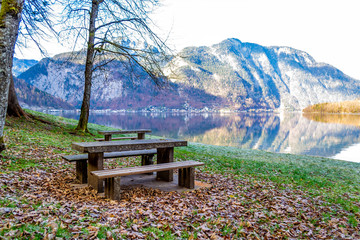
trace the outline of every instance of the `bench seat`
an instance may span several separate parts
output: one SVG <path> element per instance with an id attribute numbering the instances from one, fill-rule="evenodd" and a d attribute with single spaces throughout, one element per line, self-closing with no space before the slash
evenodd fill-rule
<path id="1" fill-rule="evenodd" d="M 151 149 L 147 150 L 144 150 L 128 151 L 114 152 L 104 153 L 104 158 L 118 158 L 123 157 L 138 156 L 149 155 L 153 155 L 157 153 L 157 150 L 155 149 Z M 68 155 L 62 156 L 63 159 L 68 161 L 70 162 L 87 160 L 88 158 L 88 154 L 79 154 L 77 155 Z"/>
<path id="2" fill-rule="evenodd" d="M 156 153 L 157 155 L 157 150 L 155 149 L 148 149 L 144 150 L 125 151 L 117 152 L 105 152 L 104 155 L 104 159 L 111 158 L 131 157 L 134 156 L 142 156 L 142 160 L 141 164 L 144 165 L 149 165 L 153 164 L 153 158 Z M 88 179 L 87 180 L 88 172 L 87 166 L 88 154 L 80 154 L 76 155 L 68 155 L 62 156 L 63 159 L 70 162 L 76 162 L 76 177 L 82 184 L 87 183 Z"/>
<path id="3" fill-rule="evenodd" d="M 104 170 L 92 171 L 91 174 L 95 176 L 99 179 L 105 179 L 105 197 L 115 200 L 120 200 L 120 177 L 124 176 L 148 173 L 166 171 L 170 170 L 179 169 L 178 180 L 179 187 L 181 186 L 192 189 L 196 186 L 194 185 L 195 177 L 195 171 L 194 167 L 201 166 L 205 164 L 197 161 L 184 161 L 182 162 L 175 162 L 141 166 L 124 168 L 116 169 Z"/>

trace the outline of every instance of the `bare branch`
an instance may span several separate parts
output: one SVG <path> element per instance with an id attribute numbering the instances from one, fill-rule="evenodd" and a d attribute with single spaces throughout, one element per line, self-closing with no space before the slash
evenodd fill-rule
<path id="1" fill-rule="evenodd" d="M 52 20 L 54 17 L 51 6 L 49 1 L 43 0 L 26 0 L 23 6 L 22 17 L 19 32 L 19 43 L 16 45 L 21 46 L 22 42 L 29 40 L 33 41 L 38 48 L 42 54 L 46 56 L 46 53 L 42 47 L 40 43 L 40 39 L 48 38 L 50 35 L 56 39 L 58 39 L 59 36 L 57 32 L 54 28 L 54 23 Z"/>
<path id="2" fill-rule="evenodd" d="M 94 72 L 98 69 L 103 67 L 114 61 L 116 59 L 111 59 L 107 61 L 103 61 L 103 62 L 104 63 L 95 65 L 95 67 L 91 70 Z"/>
<path id="3" fill-rule="evenodd" d="M 96 30 L 107 27 L 111 25 L 121 24 L 125 22 L 130 22 L 135 21 L 139 22 L 142 20 L 135 18 L 130 18 L 128 19 L 123 19 L 110 22 L 107 23 L 97 27 Z"/>

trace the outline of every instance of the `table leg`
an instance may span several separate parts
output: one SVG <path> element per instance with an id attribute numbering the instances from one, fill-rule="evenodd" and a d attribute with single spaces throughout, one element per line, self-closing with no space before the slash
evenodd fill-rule
<path id="1" fill-rule="evenodd" d="M 158 148 L 157 151 L 157 164 L 173 162 L 174 152 L 174 148 L 172 147 L 168 148 Z M 173 181 L 173 170 L 167 170 L 169 171 L 165 171 L 157 172 L 157 179 L 161 179 L 169 182 Z"/>
<path id="2" fill-rule="evenodd" d="M 142 155 L 142 159 L 141 164 L 142 166 L 149 165 L 153 165 L 153 160 L 154 154 L 150 154 L 148 155 Z M 148 175 L 153 175 L 153 172 L 149 173 L 145 173 Z"/>
<path id="3" fill-rule="evenodd" d="M 98 191 L 100 193 L 102 193 L 104 191 L 103 184 L 103 180 L 100 180 L 94 176 L 90 173 L 91 171 L 102 170 L 103 170 L 103 163 L 104 153 L 100 152 L 102 153 L 88 153 L 88 184 Z"/>
<path id="4" fill-rule="evenodd" d="M 138 137 L 138 139 L 145 139 L 145 133 L 137 133 Z"/>
<path id="5" fill-rule="evenodd" d="M 148 165 L 144 162 L 148 162 L 148 157 L 146 155 L 142 155 L 141 158 L 142 165 Z M 145 133 L 137 133 L 138 139 L 145 139 Z"/>
<path id="6" fill-rule="evenodd" d="M 111 134 L 109 135 L 104 135 L 105 141 L 111 141 L 112 139 L 112 135 Z"/>

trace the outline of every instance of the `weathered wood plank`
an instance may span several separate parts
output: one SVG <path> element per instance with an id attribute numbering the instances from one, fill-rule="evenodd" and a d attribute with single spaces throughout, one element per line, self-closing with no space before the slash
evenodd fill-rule
<path id="1" fill-rule="evenodd" d="M 134 129 L 130 130 L 123 130 L 107 131 L 98 131 L 99 134 L 106 135 L 120 134 L 124 134 L 139 133 L 151 133 L 151 130 L 149 129 Z"/>
<path id="2" fill-rule="evenodd" d="M 134 140 L 139 138 L 136 137 L 114 137 L 110 139 L 114 140 Z M 96 138 L 93 140 L 98 141 L 106 141 L 106 139 L 102 138 Z"/>
<path id="3" fill-rule="evenodd" d="M 138 150 L 158 148 L 169 148 L 174 147 L 187 146 L 187 141 L 182 140 L 168 139 L 149 139 L 145 140 L 138 140 L 118 141 L 114 141 L 92 142 L 87 142 L 73 143 L 72 148 L 81 152 L 88 153 L 104 152 L 125 151 Z"/>
<path id="4" fill-rule="evenodd" d="M 175 162 L 158 164 L 141 166 L 124 168 L 119 169 L 101 170 L 97 171 L 93 171 L 90 173 L 100 179 L 110 178 L 120 176 L 124 176 L 140 174 L 151 172 L 165 171 L 167 170 L 182 169 L 192 167 L 200 166 L 204 165 L 204 163 L 196 161 L 186 161 L 182 162 Z"/>
<path id="5" fill-rule="evenodd" d="M 118 158 L 122 157 L 139 156 L 156 154 L 158 150 L 154 149 L 148 149 L 146 150 L 126 151 L 120 152 L 116 152 L 104 153 L 104 158 Z M 62 156 L 63 159 L 69 161 L 69 162 L 87 160 L 88 158 L 88 154 L 79 154 L 77 155 L 68 155 Z"/>

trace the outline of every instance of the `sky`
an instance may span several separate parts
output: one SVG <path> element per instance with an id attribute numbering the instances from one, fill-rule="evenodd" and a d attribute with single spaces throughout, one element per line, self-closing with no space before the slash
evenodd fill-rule
<path id="1" fill-rule="evenodd" d="M 177 50 L 190 46 L 207 46 L 218 43 L 228 38 L 236 38 L 243 42 L 251 42 L 266 46 L 286 46 L 307 52 L 319 62 L 324 62 L 332 65 L 351 77 L 360 80 L 360 32 L 359 28 L 360 20 L 360 0 L 160 0 L 161 5 L 151 16 L 156 26 L 155 31 L 168 38 L 167 44 Z M 21 58 L 40 58 L 33 50 L 23 49 L 24 56 L 16 55 Z M 50 43 L 47 50 L 50 56 L 62 50 L 67 50 Z"/>

